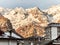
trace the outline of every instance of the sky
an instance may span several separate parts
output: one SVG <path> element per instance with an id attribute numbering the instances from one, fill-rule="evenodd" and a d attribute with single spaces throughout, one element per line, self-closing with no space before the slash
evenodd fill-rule
<path id="1" fill-rule="evenodd" d="M 41 9 L 46 9 L 52 6 L 53 5 L 55 5 L 60 4 L 60 0 L 0 0 L 0 7 L 9 8 L 21 7 L 25 8 L 38 7 Z"/>

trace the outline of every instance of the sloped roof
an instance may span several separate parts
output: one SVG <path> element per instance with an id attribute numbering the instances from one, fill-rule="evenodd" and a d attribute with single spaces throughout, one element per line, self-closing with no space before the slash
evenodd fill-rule
<path id="1" fill-rule="evenodd" d="M 12 36 L 5 34 L 5 33 L 0 36 L 0 40 L 4 40 L 2 39 L 7 40 L 23 40 L 23 37 L 18 34 L 14 31 L 12 30 L 11 32 L 20 37 L 22 38 L 15 37 L 11 35 Z M 9 33 L 9 32 L 8 31 L 8 33 Z"/>
<path id="2" fill-rule="evenodd" d="M 51 23 L 47 25 L 50 27 L 60 27 L 60 23 Z"/>
<path id="3" fill-rule="evenodd" d="M 11 37 L 13 36 L 2 35 L 1 37 L 0 35 L 0 40 L 21 40 L 19 38 Z"/>
<path id="4" fill-rule="evenodd" d="M 18 36 L 22 38 L 20 39 L 24 38 L 22 36 L 18 34 L 15 30 L 13 30 L 11 31 L 17 35 Z"/>

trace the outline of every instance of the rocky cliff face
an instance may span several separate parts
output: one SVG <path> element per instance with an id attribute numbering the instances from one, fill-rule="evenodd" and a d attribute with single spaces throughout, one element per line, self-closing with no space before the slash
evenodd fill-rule
<path id="1" fill-rule="evenodd" d="M 52 18 L 52 22 L 56 23 L 60 23 L 60 5 L 57 5 L 53 6 L 45 10 L 44 11 L 50 15 L 52 15 L 53 19 Z"/>
<path id="2" fill-rule="evenodd" d="M 2 11 L 0 11 L 1 15 L 2 15 L 6 18 L 9 19 L 12 25 L 13 29 L 15 29 L 15 30 L 18 34 L 23 36 L 25 38 L 30 37 L 34 35 L 34 31 L 36 30 L 36 34 L 39 36 L 44 37 L 45 36 L 44 31 L 45 33 L 45 28 L 48 24 L 47 17 L 46 18 L 45 13 L 38 8 L 37 7 L 26 9 L 24 9 L 20 7 L 20 8 L 11 9 L 7 9 L 1 8 Z M 5 12 L 5 13 L 4 14 L 4 12 Z"/>
<path id="3" fill-rule="evenodd" d="M 34 35 L 34 31 L 37 31 L 35 32 L 36 34 L 37 35 L 43 37 L 45 36 L 44 31 L 45 33 L 45 27 L 47 27 L 49 23 L 53 23 L 52 22 L 56 23 L 60 23 L 60 5 L 56 5 L 58 6 L 53 6 L 50 8 L 43 11 L 41 10 L 37 7 L 25 9 L 21 7 L 19 9 L 18 7 L 13 9 L 10 9 L 0 8 L 1 10 L 0 9 L 0 14 L 4 16 L 5 18 L 9 19 L 12 25 L 13 29 L 15 29 L 15 30 L 18 34 L 24 36 L 22 37 L 26 38 L 30 37 Z M 1 22 L 1 21 L 0 20 L 0 22 Z"/>
<path id="4" fill-rule="evenodd" d="M 53 6 L 43 11 L 46 12 L 49 14 L 53 15 L 53 16 L 59 13 L 60 13 L 60 5 L 57 5 Z"/>
<path id="5" fill-rule="evenodd" d="M 9 31 L 7 30 L 12 29 L 12 26 L 9 20 L 1 15 L 0 16 L 0 30 L 4 32 Z"/>

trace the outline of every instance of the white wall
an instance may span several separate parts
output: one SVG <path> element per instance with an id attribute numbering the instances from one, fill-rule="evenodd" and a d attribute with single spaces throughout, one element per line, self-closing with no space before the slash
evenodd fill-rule
<path id="1" fill-rule="evenodd" d="M 12 41 L 4 40 L 0 40 L 0 45 L 17 45 L 17 42 L 16 41 Z"/>
<path id="2" fill-rule="evenodd" d="M 57 38 L 57 27 L 51 27 L 51 38 L 52 40 Z"/>

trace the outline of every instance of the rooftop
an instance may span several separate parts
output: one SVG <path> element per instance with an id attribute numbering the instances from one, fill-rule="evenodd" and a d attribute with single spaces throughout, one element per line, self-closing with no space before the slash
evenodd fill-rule
<path id="1" fill-rule="evenodd" d="M 49 27 L 53 26 L 56 27 L 60 27 L 60 23 L 52 23 L 48 24 Z"/>

